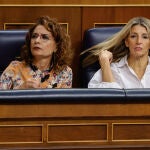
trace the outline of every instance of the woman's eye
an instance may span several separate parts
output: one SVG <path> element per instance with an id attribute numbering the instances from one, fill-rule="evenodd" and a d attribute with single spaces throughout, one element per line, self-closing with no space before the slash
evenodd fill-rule
<path id="1" fill-rule="evenodd" d="M 44 41 L 46 41 L 50 40 L 50 38 L 48 34 L 40 34 L 34 33 L 33 35 L 32 33 L 31 39 L 35 39 L 34 40 L 38 38 L 39 38 Z"/>
<path id="2" fill-rule="evenodd" d="M 148 39 L 149 37 L 145 35 L 146 36 L 143 36 L 144 39 Z"/>
<path id="3" fill-rule="evenodd" d="M 141 34 L 141 38 L 148 39 L 150 37 L 147 35 L 142 35 Z M 139 36 L 137 35 L 130 35 L 130 38 L 135 38 L 140 37 L 140 34 Z"/>
<path id="4" fill-rule="evenodd" d="M 135 35 L 130 35 L 131 38 L 135 38 L 137 36 Z"/>
<path id="5" fill-rule="evenodd" d="M 34 34 L 30 37 L 34 39 L 38 37 L 38 35 L 36 34 Z"/>
<path id="6" fill-rule="evenodd" d="M 49 36 L 47 35 L 42 35 L 42 39 L 47 40 L 49 40 Z"/>

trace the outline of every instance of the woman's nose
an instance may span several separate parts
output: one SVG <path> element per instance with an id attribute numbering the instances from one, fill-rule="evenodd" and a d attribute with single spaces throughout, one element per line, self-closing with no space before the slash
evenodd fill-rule
<path id="1" fill-rule="evenodd" d="M 142 38 L 141 37 L 137 37 L 137 44 L 140 44 L 142 40 Z"/>
<path id="2" fill-rule="evenodd" d="M 41 39 L 40 35 L 39 37 L 38 35 L 35 40 L 37 42 L 39 42 Z"/>

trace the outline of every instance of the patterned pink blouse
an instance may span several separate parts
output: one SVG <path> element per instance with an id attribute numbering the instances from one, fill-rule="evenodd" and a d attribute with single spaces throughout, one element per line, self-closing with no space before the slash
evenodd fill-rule
<path id="1" fill-rule="evenodd" d="M 38 80 L 45 77 L 45 76 L 49 74 L 48 79 L 47 79 L 43 82 L 40 83 L 40 87 L 43 88 L 71 88 L 72 86 L 72 70 L 70 67 L 66 66 L 62 71 L 57 74 L 52 70 L 49 72 L 48 70 L 42 71 L 38 69 L 35 71 L 32 70 L 31 67 L 26 65 L 24 61 L 12 61 L 2 74 L 0 78 L 0 89 L 19 89 L 19 88 L 23 83 L 29 79 L 38 79 Z"/>

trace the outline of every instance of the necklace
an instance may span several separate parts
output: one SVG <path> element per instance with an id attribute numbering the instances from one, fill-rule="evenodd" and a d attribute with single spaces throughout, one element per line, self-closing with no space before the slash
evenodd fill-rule
<path id="1" fill-rule="evenodd" d="M 44 82 L 49 78 L 50 74 L 47 74 L 43 77 L 41 77 L 41 82 L 43 83 Z M 38 67 L 32 64 L 32 63 L 29 64 L 31 68 L 35 73 L 38 69 Z M 50 71 L 51 71 L 53 67 L 53 63 L 52 63 L 47 71 L 50 73 Z"/>

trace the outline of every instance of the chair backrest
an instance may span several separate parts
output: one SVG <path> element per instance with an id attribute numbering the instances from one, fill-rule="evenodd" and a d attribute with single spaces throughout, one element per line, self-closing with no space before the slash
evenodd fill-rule
<path id="1" fill-rule="evenodd" d="M 20 54 L 21 47 L 22 47 L 25 42 L 25 38 L 27 33 L 27 30 L 0 30 L 0 74 L 2 73 L 12 60 L 15 60 Z"/>
<path id="2" fill-rule="evenodd" d="M 108 27 L 94 28 L 87 30 L 84 35 L 83 42 L 83 51 L 101 42 L 105 40 L 109 37 L 118 32 L 122 29 L 122 26 L 118 26 L 120 27 Z M 85 68 L 82 68 L 82 85 L 85 89 L 86 88 L 88 87 L 88 83 L 95 73 L 100 67 L 99 64 L 99 62 L 97 62 Z M 83 60 L 85 56 L 84 55 L 82 59 L 81 57 L 81 61 Z"/>

